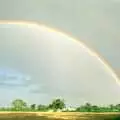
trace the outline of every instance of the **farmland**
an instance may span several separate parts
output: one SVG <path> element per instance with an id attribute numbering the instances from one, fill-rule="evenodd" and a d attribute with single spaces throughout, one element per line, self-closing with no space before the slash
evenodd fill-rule
<path id="1" fill-rule="evenodd" d="M 120 117 L 120 113 L 88 113 L 72 112 L 50 112 L 52 113 L 48 112 L 0 112 L 0 120 L 67 120 L 65 119 L 72 120 L 120 120 L 119 115 Z"/>
<path id="2" fill-rule="evenodd" d="M 84 104 L 84 105 L 79 106 L 73 109 L 73 108 L 66 107 L 66 105 L 62 99 L 55 99 L 49 104 L 45 105 L 39 104 L 40 105 L 34 104 L 27 105 L 29 104 L 24 101 L 25 100 L 20 99 L 16 99 L 12 101 L 11 106 L 4 107 L 0 107 L 0 120 L 120 120 L 120 104 L 114 105 L 112 104 L 105 107 L 106 106 L 101 106 L 93 105 L 89 103 Z"/>

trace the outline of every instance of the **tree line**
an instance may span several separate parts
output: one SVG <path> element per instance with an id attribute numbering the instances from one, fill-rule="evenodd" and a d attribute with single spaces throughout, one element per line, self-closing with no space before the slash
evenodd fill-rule
<path id="1" fill-rule="evenodd" d="M 32 111 L 36 112 L 34 111 L 38 112 L 36 111 L 46 112 L 51 111 L 49 110 L 56 112 L 54 111 L 70 112 L 120 112 L 120 104 L 114 105 L 113 104 L 106 106 L 108 107 L 93 105 L 89 103 L 85 103 L 85 104 L 75 108 L 76 109 L 71 109 L 66 107 L 65 100 L 63 99 L 54 99 L 50 104 L 46 105 L 41 104 L 39 105 L 34 104 L 28 105 L 27 102 L 23 101 L 25 100 L 20 99 L 16 99 L 14 100 L 13 100 L 10 107 L 2 107 L 1 106 L 0 111 Z"/>

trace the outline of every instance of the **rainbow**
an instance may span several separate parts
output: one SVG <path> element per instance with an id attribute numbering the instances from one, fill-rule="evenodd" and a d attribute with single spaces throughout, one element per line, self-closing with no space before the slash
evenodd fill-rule
<path id="1" fill-rule="evenodd" d="M 51 28 L 41 23 L 32 21 L 18 21 L 14 20 L 16 21 L 12 20 L 0 20 L 0 24 L 6 24 L 11 25 L 9 24 L 14 25 L 20 25 L 24 26 L 23 25 L 29 28 L 35 27 L 40 28 L 38 27 L 43 27 L 46 31 L 51 32 L 53 32 L 59 34 L 64 37 L 67 37 L 71 40 L 75 42 L 80 45 L 80 47 L 84 49 L 89 55 L 96 58 L 106 69 L 110 74 L 111 72 L 111 75 L 119 86 L 120 84 L 120 80 L 118 76 L 117 76 L 115 72 L 112 68 L 107 61 L 105 61 L 103 57 L 99 54 L 90 48 L 85 44 L 81 41 L 76 39 L 77 38 L 73 38 L 70 34 L 66 34 L 65 32 L 62 32 L 59 30 Z"/>

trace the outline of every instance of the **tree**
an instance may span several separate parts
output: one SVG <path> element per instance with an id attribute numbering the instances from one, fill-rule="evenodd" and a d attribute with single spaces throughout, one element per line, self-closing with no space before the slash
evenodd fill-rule
<path id="1" fill-rule="evenodd" d="M 92 107 L 92 111 L 95 112 L 99 112 L 100 109 L 99 108 L 97 105 L 93 105 Z"/>
<path id="2" fill-rule="evenodd" d="M 92 109 L 92 105 L 90 103 L 86 103 L 84 106 L 87 112 L 90 112 Z"/>
<path id="3" fill-rule="evenodd" d="M 48 108 L 49 107 L 45 105 L 41 105 L 41 104 L 37 106 L 37 110 L 42 111 L 46 111 Z"/>
<path id="4" fill-rule="evenodd" d="M 32 110 L 35 110 L 36 108 L 36 104 L 33 104 L 30 106 Z"/>
<path id="5" fill-rule="evenodd" d="M 65 108 L 65 105 L 64 100 L 58 99 L 56 99 L 51 102 L 53 103 L 49 105 L 49 108 L 54 109 L 54 110 L 61 109 Z"/>
<path id="6" fill-rule="evenodd" d="M 16 110 L 22 110 L 26 108 L 27 107 L 27 103 L 24 101 L 20 99 L 17 99 L 12 102 L 12 107 Z"/>
<path id="7" fill-rule="evenodd" d="M 120 104 L 118 104 L 114 107 L 119 111 L 120 111 Z"/>
<path id="8" fill-rule="evenodd" d="M 110 111 L 114 111 L 115 107 L 113 104 L 110 104 L 109 107 Z"/>

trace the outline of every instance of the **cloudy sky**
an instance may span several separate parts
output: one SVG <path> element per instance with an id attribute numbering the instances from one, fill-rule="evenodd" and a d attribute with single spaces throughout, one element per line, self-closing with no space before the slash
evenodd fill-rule
<path id="1" fill-rule="evenodd" d="M 22 98 L 26 100 L 30 103 L 36 102 L 37 103 L 47 103 L 54 97 L 64 97 L 68 103 L 73 104 L 80 104 L 87 101 L 100 104 L 111 103 L 118 103 L 120 98 L 120 87 L 116 83 L 110 72 L 107 71 L 107 70 L 96 58 L 92 57 L 87 53 L 76 43 L 72 41 L 67 37 L 62 36 L 54 33 L 49 33 L 43 29 L 43 27 L 30 26 L 30 27 L 22 25 L 8 25 L 4 24 L 0 26 L 0 94 L 4 96 L 0 100 L 0 105 L 8 104 L 12 99 L 17 98 Z M 119 65 L 120 57 L 119 52 L 120 50 L 119 45 L 120 41 L 119 38 L 120 24 L 119 26 L 120 17 L 119 13 L 120 7 L 120 0 L 52 0 L 13 0 L 9 1 L 5 0 L 0 0 L 0 20 L 30 20 L 56 28 L 60 30 L 70 34 L 79 40 L 80 40 L 99 53 L 109 63 L 119 76 L 120 70 L 120 63 Z"/>

